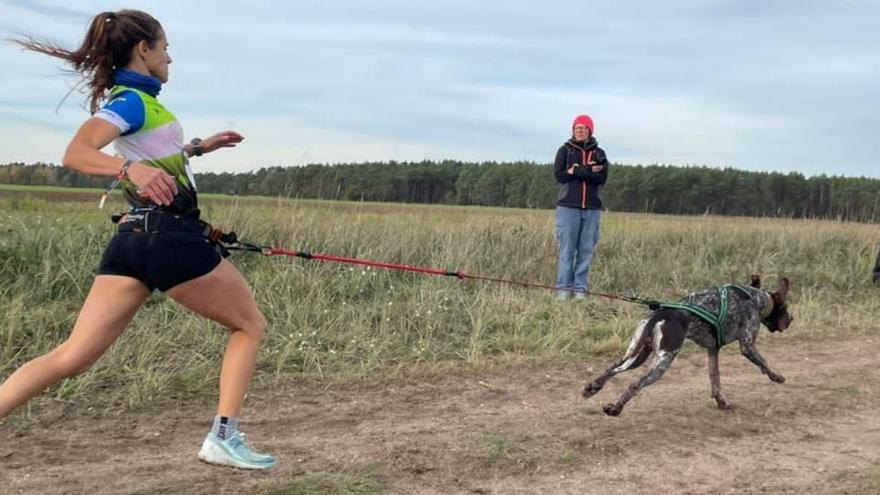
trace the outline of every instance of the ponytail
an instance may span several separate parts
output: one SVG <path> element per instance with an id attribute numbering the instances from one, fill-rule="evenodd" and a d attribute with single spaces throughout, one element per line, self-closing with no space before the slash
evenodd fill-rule
<path id="1" fill-rule="evenodd" d="M 117 12 L 102 12 L 93 18 L 81 46 L 75 51 L 67 50 L 54 43 L 36 40 L 30 37 L 11 40 L 27 50 L 45 54 L 66 61 L 72 68 L 72 72 L 82 74 L 86 80 L 90 113 L 94 114 L 105 97 L 107 90 L 113 86 L 113 74 L 115 70 L 127 66 L 131 60 L 132 51 L 140 41 L 146 41 L 152 46 L 162 37 L 163 33 L 160 23 L 147 13 L 136 10 L 122 10 Z"/>

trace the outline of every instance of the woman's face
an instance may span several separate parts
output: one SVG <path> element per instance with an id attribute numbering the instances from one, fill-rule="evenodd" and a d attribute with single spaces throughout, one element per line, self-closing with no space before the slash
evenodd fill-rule
<path id="1" fill-rule="evenodd" d="M 164 33 L 164 31 L 151 47 L 148 42 L 142 42 L 144 46 L 141 49 L 141 54 L 143 58 L 150 75 L 158 79 L 163 83 L 168 82 L 169 73 L 168 66 L 172 61 L 168 53 L 168 43 Z"/>
<path id="2" fill-rule="evenodd" d="M 573 131 L 574 137 L 576 141 L 584 141 L 590 138 L 590 132 L 588 127 L 582 124 L 577 124 L 579 125 L 574 126 Z"/>

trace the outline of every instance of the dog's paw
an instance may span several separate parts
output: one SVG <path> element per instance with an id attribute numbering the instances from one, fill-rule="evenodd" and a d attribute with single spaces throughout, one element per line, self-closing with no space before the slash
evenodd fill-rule
<path id="1" fill-rule="evenodd" d="M 622 409 L 615 404 L 608 404 L 603 407 L 603 411 L 606 415 L 611 416 L 617 416 L 621 413 Z"/>
<path id="2" fill-rule="evenodd" d="M 733 405 L 725 399 L 723 398 L 717 398 L 715 399 L 718 409 L 723 410 L 729 410 L 733 409 Z"/>
<path id="3" fill-rule="evenodd" d="M 783 383 L 785 382 L 785 378 L 783 376 L 772 372 L 768 374 L 768 375 L 770 379 L 771 380 L 776 383 Z"/>
<path id="4" fill-rule="evenodd" d="M 602 389 L 602 386 L 595 383 L 590 383 L 584 387 L 582 393 L 582 397 L 586 399 L 587 398 L 591 397 L 597 393 Z"/>

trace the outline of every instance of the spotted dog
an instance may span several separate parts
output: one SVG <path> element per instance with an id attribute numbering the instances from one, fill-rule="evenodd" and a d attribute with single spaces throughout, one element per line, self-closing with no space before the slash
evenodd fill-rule
<path id="1" fill-rule="evenodd" d="M 760 278 L 753 274 L 750 286 L 728 286 L 726 305 L 722 300 L 720 288 L 715 288 L 693 294 L 672 306 L 697 306 L 696 310 L 660 306 L 648 319 L 642 321 L 636 331 L 624 356 L 599 377 L 585 386 L 582 395 L 586 399 L 599 392 L 610 378 L 619 373 L 633 369 L 643 364 L 653 352 L 656 356 L 648 371 L 625 390 L 616 403 L 606 405 L 603 410 L 607 415 L 618 416 L 623 408 L 641 389 L 654 383 L 668 370 L 687 338 L 708 350 L 712 396 L 720 409 L 728 409 L 730 404 L 721 393 L 718 360 L 719 348 L 725 344 L 738 341 L 743 355 L 756 365 L 775 383 L 784 383 L 784 377 L 770 369 L 755 345 L 760 325 L 765 325 L 770 332 L 785 331 L 794 320 L 788 311 L 787 300 L 790 284 L 787 278 L 781 278 L 775 293 L 760 289 Z M 726 309 L 726 316 L 721 322 L 721 330 L 696 313 L 702 308 L 717 317 Z"/>

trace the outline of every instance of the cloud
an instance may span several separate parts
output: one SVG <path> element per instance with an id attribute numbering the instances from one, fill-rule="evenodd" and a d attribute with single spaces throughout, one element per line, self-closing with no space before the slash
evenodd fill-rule
<path id="1" fill-rule="evenodd" d="M 96 14 L 71 8 L 66 5 L 60 5 L 59 3 L 48 2 L 37 0 L 5 0 L 4 3 L 14 8 L 30 12 L 53 21 L 71 22 L 80 23 L 89 19 Z"/>
<path id="2" fill-rule="evenodd" d="M 865 2 L 711 2 L 685 1 L 582 4 L 512 0 L 502 6 L 485 2 L 415 0 L 367 3 L 352 0 L 285 2 L 255 0 L 244 5 L 221 0 L 209 11 L 194 4 L 156 0 L 149 9 L 165 26 L 172 48 L 171 82 L 161 95 L 165 104 L 179 115 L 187 132 L 201 135 L 233 124 L 247 126 L 248 142 L 235 152 L 235 158 L 210 157 L 217 166 L 242 171 L 267 163 L 297 163 L 307 148 L 310 161 L 443 158 L 550 161 L 576 113 L 590 112 L 597 121 L 597 135 L 613 159 L 629 163 L 701 164 L 752 169 L 876 176 L 880 146 L 873 135 L 880 122 L 870 102 L 880 101 L 880 41 L 875 35 L 880 6 Z M 13 68 L 18 77 L 0 81 L 0 106 L 16 102 L 47 122 L 67 87 L 51 74 L 52 62 L 38 56 L 0 49 L 0 64 Z M 90 12 L 123 7 L 121 2 L 83 1 L 71 10 L 63 2 L 12 2 L 10 23 L 34 34 L 50 33 L 73 45 L 80 41 Z M 14 155 L 16 144 L 2 137 L 2 155 Z M 64 107 L 74 115 L 81 101 L 74 98 Z"/>

